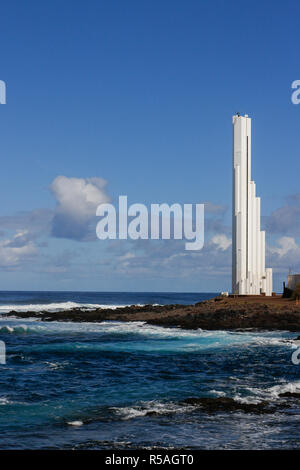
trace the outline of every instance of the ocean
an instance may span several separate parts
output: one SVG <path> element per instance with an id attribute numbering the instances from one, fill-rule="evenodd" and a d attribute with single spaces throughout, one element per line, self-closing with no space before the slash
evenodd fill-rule
<path id="1" fill-rule="evenodd" d="M 296 449 L 300 448 L 300 415 L 297 397 L 281 397 L 287 392 L 300 393 L 299 366 L 292 364 L 291 356 L 296 347 L 292 339 L 298 335 L 288 332 L 242 332 L 187 330 L 147 325 L 143 322 L 126 323 L 116 322 L 90 323 L 62 322 L 43 322 L 32 319 L 3 318 L 2 314 L 10 310 L 23 311 L 59 310 L 77 307 L 88 309 L 98 306 L 108 306 L 181 303 L 190 304 L 212 297 L 216 294 L 200 293 L 125 293 L 59 292 L 0 292 L 0 340 L 6 344 L 6 364 L 0 365 L 0 449 L 155 449 Z M 275 406 L 274 412 L 262 414 L 252 411 L 218 409 L 213 411 L 201 406 L 194 406 L 187 398 L 217 398 L 224 397 L 231 398 L 236 403 L 258 404 L 264 402 Z"/>

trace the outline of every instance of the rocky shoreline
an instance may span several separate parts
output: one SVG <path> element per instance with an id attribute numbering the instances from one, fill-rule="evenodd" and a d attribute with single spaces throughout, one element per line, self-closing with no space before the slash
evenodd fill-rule
<path id="1" fill-rule="evenodd" d="M 115 309 L 98 308 L 93 310 L 76 309 L 53 312 L 44 311 L 38 312 L 33 311 L 21 312 L 12 311 L 2 316 L 22 318 L 34 318 L 44 321 L 87 322 L 120 321 L 128 322 L 135 321 L 143 321 L 149 324 L 167 327 L 179 327 L 185 329 L 226 330 L 243 330 L 247 329 L 272 330 L 286 330 L 296 332 L 300 331 L 300 304 L 297 305 L 295 301 L 278 296 L 274 297 L 250 296 L 241 296 L 239 297 L 218 297 L 191 305 L 173 305 L 157 306 L 153 305 L 120 307 Z"/>

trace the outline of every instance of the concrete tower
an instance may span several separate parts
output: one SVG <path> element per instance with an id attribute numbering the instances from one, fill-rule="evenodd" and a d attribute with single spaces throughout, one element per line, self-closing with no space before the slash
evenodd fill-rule
<path id="1" fill-rule="evenodd" d="M 236 294 L 245 295 L 255 295 L 264 294 L 269 296 L 272 295 L 272 268 L 265 268 L 265 232 L 260 230 L 260 198 L 256 196 L 256 185 L 251 179 L 251 120 L 248 115 L 242 116 L 238 114 L 233 117 L 233 217 L 232 230 L 232 292 Z"/>

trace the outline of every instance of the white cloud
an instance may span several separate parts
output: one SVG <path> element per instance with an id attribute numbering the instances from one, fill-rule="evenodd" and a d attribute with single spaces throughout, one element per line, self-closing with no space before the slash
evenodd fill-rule
<path id="1" fill-rule="evenodd" d="M 289 271 L 292 270 L 292 272 L 300 272 L 300 246 L 297 242 L 293 237 L 286 237 L 284 236 L 277 240 L 276 246 L 269 246 L 267 250 L 267 265 L 271 266 L 274 272 L 281 273 L 286 276 Z"/>
<path id="2" fill-rule="evenodd" d="M 224 234 L 217 234 L 219 235 L 215 235 L 211 240 L 210 243 L 216 245 L 216 248 L 221 250 L 224 251 L 228 249 L 231 245 L 232 243 L 231 238 L 229 238 Z"/>
<path id="3" fill-rule="evenodd" d="M 97 206 L 102 203 L 109 202 L 109 198 L 105 191 L 106 181 L 101 178 L 78 178 L 62 176 L 57 176 L 51 184 L 50 189 L 56 200 L 57 204 L 52 227 L 52 233 L 55 237 L 70 238 L 79 240 L 88 239 L 90 233 L 89 224 L 95 215 Z"/>
<path id="4" fill-rule="evenodd" d="M 57 176 L 51 184 L 50 188 L 58 203 L 57 212 L 61 212 L 78 220 L 85 219 L 94 215 L 96 207 L 101 203 L 108 202 L 109 199 L 104 190 L 106 183 L 106 181 L 101 178 L 70 178 L 63 176 Z"/>
<path id="5" fill-rule="evenodd" d="M 292 237 L 288 237 L 284 236 L 286 237 L 281 237 L 278 241 L 277 240 L 278 246 L 272 247 L 269 248 L 270 252 L 274 254 L 277 254 L 280 258 L 286 255 L 291 251 L 296 252 L 294 251 L 298 251 L 299 248 L 294 238 Z"/>
<path id="6" fill-rule="evenodd" d="M 36 248 L 33 242 L 27 239 L 28 233 L 27 231 L 18 231 L 12 239 L 6 239 L 0 241 L 0 266 L 5 267 L 11 267 L 16 266 L 25 260 L 32 257 L 37 254 Z"/>

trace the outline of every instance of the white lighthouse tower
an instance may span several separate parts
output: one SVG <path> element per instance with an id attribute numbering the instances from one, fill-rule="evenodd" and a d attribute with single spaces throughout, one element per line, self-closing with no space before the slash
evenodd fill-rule
<path id="1" fill-rule="evenodd" d="M 260 230 L 260 198 L 256 196 L 256 185 L 251 179 L 251 120 L 248 115 L 242 116 L 238 114 L 233 117 L 233 196 L 232 271 L 232 293 L 242 295 L 255 295 L 264 294 L 268 296 L 272 295 L 272 268 L 265 268 L 265 232 Z"/>

